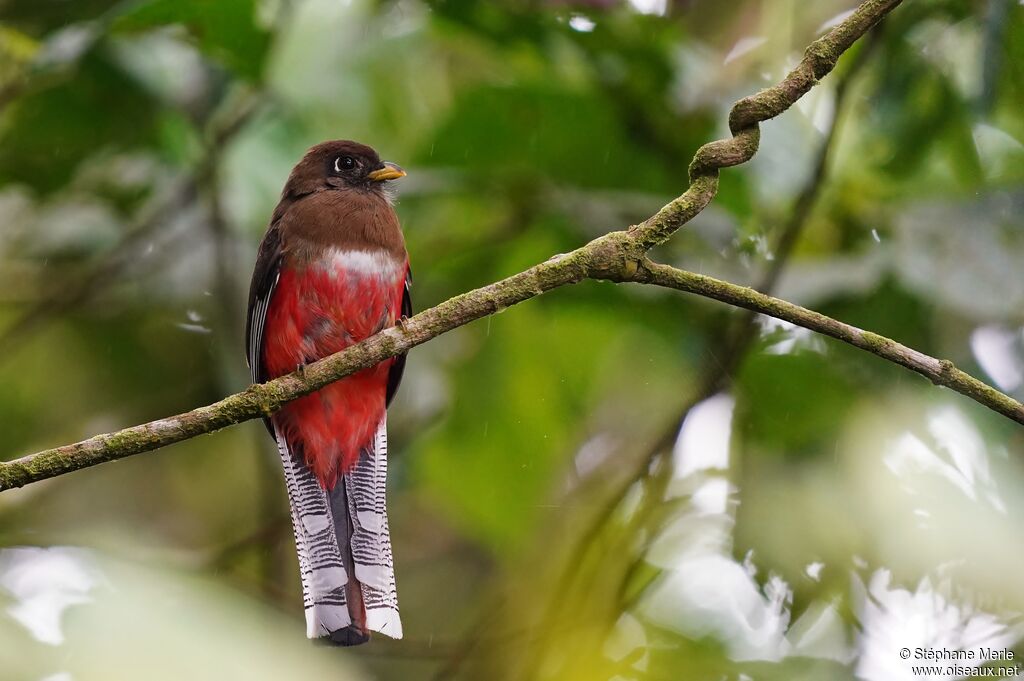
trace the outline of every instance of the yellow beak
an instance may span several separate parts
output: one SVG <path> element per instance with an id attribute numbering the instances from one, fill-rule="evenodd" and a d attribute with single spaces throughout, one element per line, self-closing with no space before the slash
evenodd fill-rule
<path id="1" fill-rule="evenodd" d="M 369 173 L 368 178 L 373 181 L 384 181 L 397 179 L 406 176 L 406 172 L 399 166 L 393 163 L 388 162 L 384 162 L 383 167 Z"/>

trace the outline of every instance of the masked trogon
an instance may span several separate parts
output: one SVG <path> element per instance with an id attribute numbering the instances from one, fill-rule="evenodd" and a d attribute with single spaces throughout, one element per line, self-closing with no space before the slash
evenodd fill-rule
<path id="1" fill-rule="evenodd" d="M 406 173 L 396 165 L 382 161 L 372 148 L 352 141 L 330 141 L 312 147 L 292 170 L 259 249 L 248 300 L 246 352 L 254 383 L 270 380 L 350 346 L 411 315 L 409 261 L 397 215 L 392 206 L 387 186 Z M 385 499 L 387 460 L 386 410 L 400 383 L 405 359 L 401 355 L 354 374 L 284 406 L 266 421 L 283 463 L 302 581 L 308 636 L 341 645 L 365 643 L 373 630 L 398 639 L 403 634 L 399 617 Z"/>

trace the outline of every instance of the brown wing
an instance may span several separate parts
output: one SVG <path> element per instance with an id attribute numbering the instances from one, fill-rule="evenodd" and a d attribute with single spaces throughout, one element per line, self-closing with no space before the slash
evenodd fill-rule
<path id="1" fill-rule="evenodd" d="M 406 359 L 406 355 L 402 354 L 395 357 L 395 361 L 392 364 L 389 372 L 386 396 L 386 407 L 389 406 L 400 385 L 404 371 Z M 413 313 L 410 293 L 412 280 L 411 269 L 407 269 L 401 307 L 401 316 L 406 318 L 411 317 Z"/>
<path id="2" fill-rule="evenodd" d="M 245 345 L 247 362 L 250 369 L 253 383 L 261 383 L 267 379 L 262 363 L 263 336 L 267 310 L 280 273 L 281 253 L 280 231 L 274 223 L 267 232 L 260 245 L 250 288 L 248 302 Z"/>

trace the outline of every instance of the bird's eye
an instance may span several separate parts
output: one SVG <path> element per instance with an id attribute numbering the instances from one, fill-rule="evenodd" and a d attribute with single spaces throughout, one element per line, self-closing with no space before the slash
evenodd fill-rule
<path id="1" fill-rule="evenodd" d="M 334 170 L 339 173 L 346 170 L 351 170 L 356 167 L 356 162 L 354 158 L 350 156 L 342 156 L 335 159 Z"/>

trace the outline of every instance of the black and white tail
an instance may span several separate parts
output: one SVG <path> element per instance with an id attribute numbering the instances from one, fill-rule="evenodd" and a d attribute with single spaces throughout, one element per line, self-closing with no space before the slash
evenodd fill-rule
<path id="1" fill-rule="evenodd" d="M 371 450 L 364 450 L 354 468 L 342 477 L 331 491 L 326 491 L 302 461 L 293 455 L 280 431 L 276 435 L 285 473 L 303 589 L 308 638 L 328 639 L 338 645 L 353 645 L 368 642 L 370 630 L 398 639 L 402 637 L 385 500 L 387 461 L 386 418 L 378 426 Z"/>

